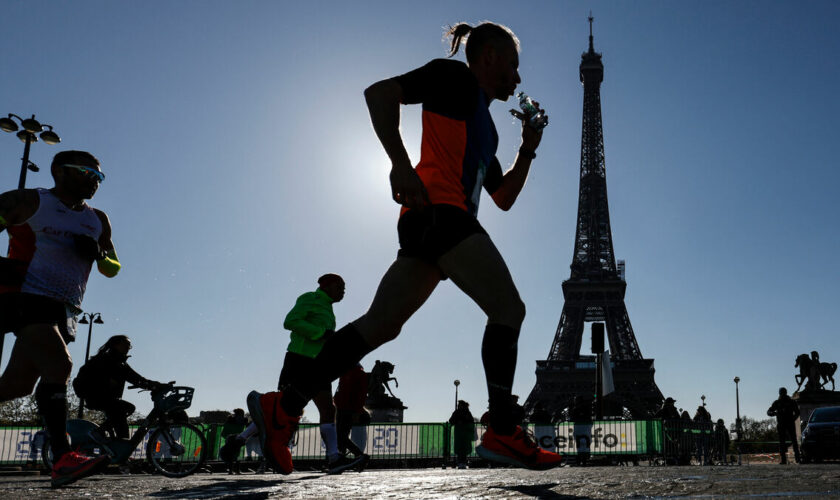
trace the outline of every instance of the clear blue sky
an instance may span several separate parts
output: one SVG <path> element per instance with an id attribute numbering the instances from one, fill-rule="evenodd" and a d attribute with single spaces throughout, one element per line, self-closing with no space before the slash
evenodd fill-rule
<path id="1" fill-rule="evenodd" d="M 510 26 L 521 39 L 521 88 L 542 102 L 552 118 L 523 194 L 511 212 L 501 212 L 485 197 L 479 217 L 506 258 L 528 310 L 521 337 L 515 392 L 526 398 L 534 383 L 535 360 L 546 358 L 563 306 L 561 282 L 569 277 L 577 206 L 582 97 L 577 67 L 587 44 L 589 10 L 595 16 L 595 45 L 605 65 L 602 99 L 608 185 L 616 256 L 627 260 L 627 308 L 643 354 L 656 360 L 658 387 L 692 413 L 705 393 L 712 416 L 735 420 L 734 375 L 741 378 L 741 413 L 761 418 L 781 385 L 792 387 L 795 355 L 817 349 L 825 361 L 840 361 L 834 311 L 838 300 L 838 182 L 837 141 L 840 77 L 840 4 L 830 1 L 642 2 L 337 2 L 103 1 L 4 1 L 0 23 L 5 48 L 0 54 L 0 113 L 35 114 L 63 137 L 61 146 L 33 145 L 32 158 L 43 170 L 30 176 L 27 185 L 51 187 L 48 162 L 62 148 L 86 149 L 100 157 L 107 178 L 91 204 L 108 212 L 123 270 L 115 280 L 92 274 L 83 308 L 102 314 L 106 324 L 94 328 L 93 350 L 111 335 L 124 332 L 134 338 L 132 365 L 144 375 L 197 387 L 193 411 L 242 407 L 249 389 L 274 389 L 288 340 L 281 321 L 299 294 L 314 289 L 318 275 L 333 271 L 346 277 L 347 297 L 334 308 L 341 325 L 365 312 L 380 277 L 397 253 L 397 206 L 390 200 L 387 159 L 369 124 L 362 92 L 369 83 L 410 70 L 444 54 L 442 26 L 459 21 L 493 20 Z M 480 414 L 487 397 L 479 350 L 484 321 L 481 311 L 447 281 L 408 323 L 399 338 L 363 360 L 368 369 L 377 358 L 394 362 L 408 421 L 442 421 L 452 411 L 455 379 L 461 379 L 460 394 Z M 508 166 L 518 146 L 518 128 L 506 112 L 512 103 L 495 103 L 491 108 L 501 137 L 498 158 Z M 23 146 L 12 134 L 1 134 L 0 187 L 15 188 Z M 419 159 L 420 109 L 406 108 L 401 128 L 412 159 Z M 85 327 L 71 349 L 77 368 L 84 356 Z M 147 396 L 130 395 L 141 411 L 150 409 Z M 8 336 L 3 367 L 13 339 Z"/>

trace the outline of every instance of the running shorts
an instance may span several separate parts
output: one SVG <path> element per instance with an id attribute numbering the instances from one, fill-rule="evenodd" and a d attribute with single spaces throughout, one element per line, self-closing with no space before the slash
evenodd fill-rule
<path id="1" fill-rule="evenodd" d="M 451 205 L 439 204 L 409 210 L 402 215 L 398 223 L 398 231 L 400 246 L 398 257 L 407 257 L 418 258 L 435 265 L 439 258 L 465 239 L 474 234 L 487 234 L 476 218 L 464 210 Z"/>
<path id="2" fill-rule="evenodd" d="M 0 333 L 13 332 L 17 335 L 22 328 L 34 324 L 53 324 L 57 326 L 65 344 L 75 341 L 76 329 L 76 316 L 63 302 L 44 296 L 26 293 L 11 292 L 0 294 Z"/>
<path id="3" fill-rule="evenodd" d="M 316 393 L 326 391 L 332 394 L 330 381 L 318 382 L 313 387 L 312 382 L 313 374 L 318 374 L 317 365 L 314 359 L 298 354 L 287 351 L 279 379 L 278 384 L 278 390 L 283 391 L 285 387 L 291 385 L 310 388 Z"/>

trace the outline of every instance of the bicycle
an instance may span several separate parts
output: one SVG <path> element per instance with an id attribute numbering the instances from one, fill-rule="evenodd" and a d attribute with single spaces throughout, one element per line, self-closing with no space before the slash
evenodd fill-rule
<path id="1" fill-rule="evenodd" d="M 199 428 L 187 422 L 177 418 L 177 414 L 189 408 L 193 399 L 194 388 L 182 386 L 174 386 L 174 381 L 150 390 L 154 407 L 129 440 L 112 437 L 104 428 L 84 419 L 73 419 L 67 421 L 67 430 L 73 450 L 88 456 L 99 456 L 105 454 L 110 457 L 110 464 L 125 465 L 148 435 L 148 441 L 145 446 L 147 461 L 156 471 L 165 476 L 175 478 L 185 477 L 199 470 L 205 462 L 207 451 L 206 437 Z M 53 460 L 48 438 L 42 449 L 42 458 L 45 465 L 52 470 Z"/>

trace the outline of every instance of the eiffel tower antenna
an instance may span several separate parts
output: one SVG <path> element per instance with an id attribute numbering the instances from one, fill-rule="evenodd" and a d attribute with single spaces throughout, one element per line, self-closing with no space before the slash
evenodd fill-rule
<path id="1" fill-rule="evenodd" d="M 592 355 L 580 355 L 585 323 L 600 323 L 605 327 L 612 361 L 615 392 L 602 399 L 606 415 L 644 417 L 651 415 L 661 404 L 663 397 L 654 380 L 653 360 L 643 358 L 632 327 L 624 301 L 626 286 L 623 276 L 623 265 L 617 265 L 614 253 L 608 205 L 600 91 L 604 70 L 601 53 L 595 52 L 592 32 L 593 18 L 590 12 L 589 21 L 589 51 L 582 53 L 579 73 L 584 92 L 581 149 L 579 198 L 576 231 L 570 278 L 562 283 L 565 302 L 558 327 L 547 360 L 537 362 L 537 381 L 524 407 L 529 411 L 539 406 L 556 416 L 571 406 L 576 397 L 591 397 L 595 393 L 596 357 L 603 349 L 603 341 L 598 345 L 593 334 Z"/>

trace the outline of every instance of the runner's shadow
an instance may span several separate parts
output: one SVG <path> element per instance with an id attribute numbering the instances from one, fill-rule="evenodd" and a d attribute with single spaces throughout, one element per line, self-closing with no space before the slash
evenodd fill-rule
<path id="1" fill-rule="evenodd" d="M 571 495 L 563 495 L 551 490 L 553 488 L 559 486 L 560 483 L 546 483 L 548 484 L 526 485 L 502 486 L 492 486 L 489 488 L 513 491 L 526 495 L 541 499 L 583 500 L 589 499 L 590 497 Z"/>
<path id="2" fill-rule="evenodd" d="M 187 498 L 191 499 L 214 498 L 225 498 L 241 500 L 260 500 L 268 498 L 271 492 L 265 491 L 248 491 L 269 488 L 285 481 L 244 480 L 220 480 L 215 482 L 184 489 L 169 488 L 156 492 L 149 493 L 148 497 L 169 498 Z"/>
<path id="3" fill-rule="evenodd" d="M 212 483 L 199 485 L 194 487 L 181 489 L 167 489 L 147 494 L 151 497 L 166 498 L 187 498 L 192 499 L 215 498 L 221 498 L 241 500 L 260 500 L 268 498 L 273 493 L 277 491 L 248 491 L 270 488 L 284 483 L 291 484 L 301 481 L 316 479 L 324 475 L 309 475 L 292 479 L 268 480 L 255 480 L 243 479 L 239 480 L 221 479 L 214 479 Z"/>

